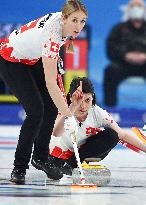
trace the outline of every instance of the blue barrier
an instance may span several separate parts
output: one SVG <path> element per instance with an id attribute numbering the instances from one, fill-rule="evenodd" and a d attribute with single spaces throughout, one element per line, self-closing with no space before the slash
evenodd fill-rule
<path id="1" fill-rule="evenodd" d="M 22 124 L 22 123 L 26 116 L 24 109 L 23 110 L 22 106 L 18 105 L 6 105 L 2 104 L 1 106 L 0 104 L 0 124 L 3 125 L 10 125 L 8 124 L 14 125 L 18 125 Z"/>
<path id="2" fill-rule="evenodd" d="M 106 110 L 110 113 L 118 124 L 122 127 L 130 127 L 134 126 L 141 127 L 143 126 L 144 121 L 146 121 L 146 110 L 142 110 L 131 108 L 132 109 L 126 108 L 107 108 Z M 25 112 L 21 105 L 16 105 L 5 104 L 1 104 L 0 107 L 0 124 L 5 125 L 21 125 L 26 116 Z"/>
<path id="3" fill-rule="evenodd" d="M 143 127 L 143 125 L 146 120 L 146 110 L 137 109 L 133 108 L 129 109 L 131 108 L 107 108 L 107 110 L 113 117 L 118 124 L 122 127 L 132 127 L 134 126 L 139 127 Z"/>

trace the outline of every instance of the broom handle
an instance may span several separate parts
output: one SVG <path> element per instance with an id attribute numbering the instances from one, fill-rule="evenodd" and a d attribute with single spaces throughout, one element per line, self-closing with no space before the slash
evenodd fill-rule
<path id="1" fill-rule="evenodd" d="M 82 184 L 85 184 L 85 178 L 83 172 L 83 171 L 80 160 L 78 149 L 77 145 L 76 140 L 75 132 L 71 133 L 71 138 L 73 146 L 74 151 L 76 158 L 76 159 L 78 166 L 80 174 L 80 179 Z M 62 78 L 61 74 L 58 74 L 57 76 L 59 87 L 66 102 L 67 102 L 65 93 L 63 84 L 62 79 Z"/>
<path id="2" fill-rule="evenodd" d="M 80 179 L 82 184 L 85 184 L 85 177 L 84 176 L 82 167 L 80 159 L 77 145 L 76 140 L 76 136 L 74 131 L 72 134 L 71 132 L 71 137 L 74 151 L 76 158 L 76 159 L 78 166 L 80 174 Z"/>
<path id="3" fill-rule="evenodd" d="M 58 82 L 59 86 L 59 87 L 64 98 L 67 103 L 67 101 L 66 96 L 64 88 L 61 74 L 58 74 L 57 77 Z"/>

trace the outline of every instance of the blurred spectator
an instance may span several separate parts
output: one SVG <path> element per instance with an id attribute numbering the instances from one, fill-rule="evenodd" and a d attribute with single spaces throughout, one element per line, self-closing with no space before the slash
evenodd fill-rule
<path id="1" fill-rule="evenodd" d="M 145 4 L 143 0 L 131 0 L 127 6 L 127 18 L 125 22 L 121 22 L 114 26 L 107 39 L 106 45 L 107 49 L 107 55 L 111 63 L 106 67 L 104 75 L 104 99 L 105 105 L 112 106 L 117 105 L 117 89 L 120 83 L 125 79 L 131 76 L 140 76 L 146 79 L 146 23 L 145 19 L 146 15 L 146 8 Z"/>

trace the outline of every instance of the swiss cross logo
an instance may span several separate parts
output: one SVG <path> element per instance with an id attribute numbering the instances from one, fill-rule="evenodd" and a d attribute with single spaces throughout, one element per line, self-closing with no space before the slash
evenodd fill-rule
<path id="1" fill-rule="evenodd" d="M 99 128 L 95 128 L 89 127 L 87 128 L 86 129 L 86 134 L 90 134 L 94 135 L 101 131 L 101 129 Z"/>
<path id="2" fill-rule="evenodd" d="M 59 44 L 55 43 L 56 42 L 51 42 L 50 52 L 51 51 L 57 53 L 59 52 L 59 48 L 60 48 Z"/>

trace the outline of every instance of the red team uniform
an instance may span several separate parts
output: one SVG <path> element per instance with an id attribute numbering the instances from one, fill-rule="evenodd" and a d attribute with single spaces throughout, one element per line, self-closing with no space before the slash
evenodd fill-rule
<path id="1" fill-rule="evenodd" d="M 105 128 L 110 128 L 111 124 L 116 123 L 113 119 L 111 115 L 107 112 L 98 106 L 96 105 L 94 105 L 89 109 L 88 114 L 88 115 L 85 121 L 81 123 L 80 127 L 79 124 L 80 124 L 77 119 L 76 120 L 78 125 L 78 129 L 77 138 L 76 136 L 78 148 L 81 148 L 86 142 L 89 138 L 91 138 L 96 135 L 97 139 L 98 137 L 99 136 L 95 134 L 97 134 L 103 130 Z M 74 154 L 73 147 L 70 135 L 69 134 L 66 130 L 63 135 L 64 136 L 58 137 L 52 136 L 51 139 L 49 147 L 50 149 L 50 155 L 54 156 L 55 157 L 64 159 L 68 159 Z"/>
<path id="2" fill-rule="evenodd" d="M 22 183 L 24 183 L 24 178 L 26 171 L 29 167 L 28 165 L 30 161 L 33 144 L 34 148 L 31 162 L 35 168 L 43 170 L 47 175 L 48 177 L 58 179 L 62 177 L 62 174 L 59 169 L 54 169 L 48 162 L 48 147 L 58 110 L 51 97 L 47 87 L 44 70 L 44 66 L 42 62 L 42 56 L 48 57 L 48 63 L 50 58 L 58 62 L 60 62 L 59 52 L 60 48 L 67 40 L 68 36 L 64 38 L 62 35 L 62 12 L 48 14 L 29 23 L 12 32 L 9 37 L 2 42 L 0 46 L 0 77 L 11 90 L 13 94 L 17 97 L 19 101 L 22 105 L 26 113 L 26 117 L 21 128 L 18 142 L 15 154 L 14 169 L 11 176 L 13 181 L 13 175 L 14 177 L 14 182 L 18 172 L 23 178 Z M 49 72 L 52 68 L 48 68 Z M 56 70 L 57 68 L 57 62 L 56 64 Z"/>
<path id="3" fill-rule="evenodd" d="M 30 65 L 34 65 L 40 58 L 43 55 L 49 58 L 56 59 L 60 58 L 59 57 L 59 52 L 60 48 L 65 42 L 66 38 L 62 38 L 61 26 L 60 22 L 62 13 L 58 12 L 59 13 L 54 13 L 46 15 L 21 27 L 20 28 L 19 30 L 14 30 L 6 40 L 1 44 L 0 49 L 0 54 L 5 60 L 13 62 L 20 62 L 24 64 Z"/>

